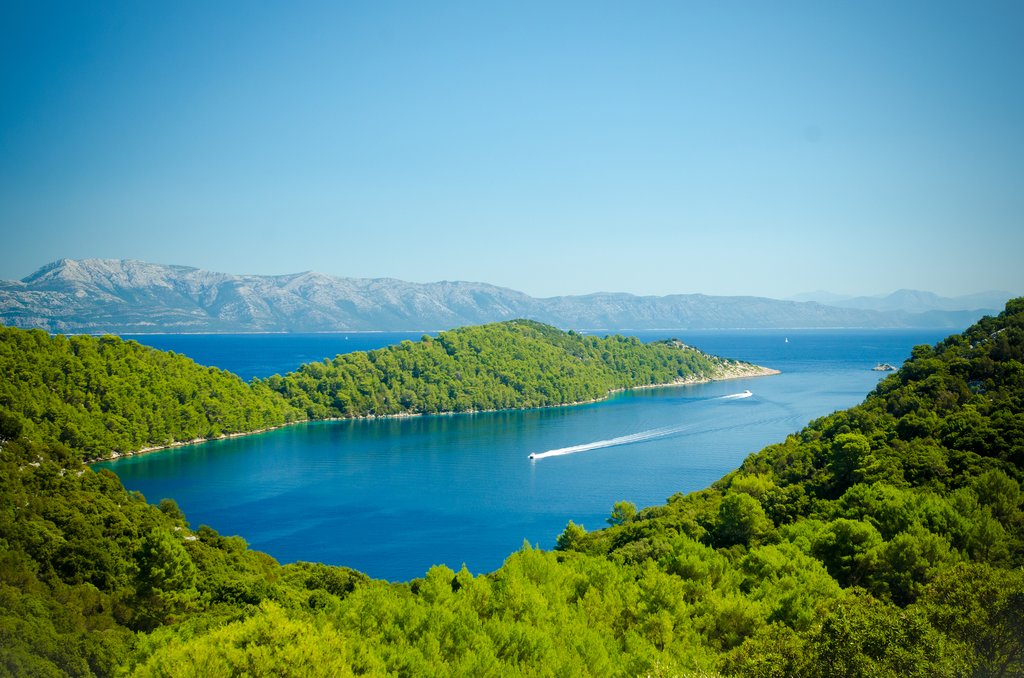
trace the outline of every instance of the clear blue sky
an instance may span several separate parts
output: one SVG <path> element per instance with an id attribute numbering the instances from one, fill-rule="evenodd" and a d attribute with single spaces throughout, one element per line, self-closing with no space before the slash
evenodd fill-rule
<path id="1" fill-rule="evenodd" d="M 811 290 L 874 294 L 908 286 L 953 295 L 989 289 L 1024 290 L 1024 2 L 380 2 L 11 2 L 0 6 L 0 279 L 16 279 L 59 257 L 131 258 L 238 273 L 276 274 L 312 270 L 344 276 L 487 281 L 540 296 L 594 292 L 749 294 L 780 297 Z"/>

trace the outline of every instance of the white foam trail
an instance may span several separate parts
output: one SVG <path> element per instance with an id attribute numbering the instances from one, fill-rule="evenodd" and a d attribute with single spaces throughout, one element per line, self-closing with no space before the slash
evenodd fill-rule
<path id="1" fill-rule="evenodd" d="M 596 449 L 630 444 L 670 436 L 692 427 L 694 425 L 683 425 L 685 426 L 668 427 L 650 430 L 610 439 L 550 450 L 545 452 L 531 453 L 529 459 L 534 460 L 577 453 Z"/>
<path id="2" fill-rule="evenodd" d="M 746 391 L 739 393 L 722 396 L 719 397 L 719 399 L 737 399 L 748 398 L 753 395 L 750 390 L 746 390 Z"/>

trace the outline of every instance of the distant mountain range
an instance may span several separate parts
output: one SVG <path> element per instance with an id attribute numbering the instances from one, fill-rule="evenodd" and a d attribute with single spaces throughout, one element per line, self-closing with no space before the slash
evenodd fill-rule
<path id="1" fill-rule="evenodd" d="M 689 295 L 648 296 L 614 293 L 535 298 L 514 290 L 481 283 L 459 282 L 411 283 L 393 279 L 340 278 L 312 272 L 275 276 L 237 275 L 130 260 L 64 259 L 45 266 L 21 281 L 0 281 L 0 323 L 26 328 L 38 327 L 51 332 L 95 333 L 216 332 L 302 332 L 368 330 L 435 330 L 523 317 L 570 329 L 699 329 L 760 328 L 913 327 L 962 328 L 982 315 L 997 313 L 1003 305 L 955 308 L 956 304 L 925 292 L 897 291 L 895 301 L 871 298 L 874 307 L 857 306 L 870 302 L 847 298 L 827 305 L 813 301 L 784 301 L 760 297 Z M 915 307 L 911 297 L 921 299 Z"/>
<path id="2" fill-rule="evenodd" d="M 837 307 L 881 311 L 900 311 L 908 313 L 923 313 L 933 311 L 950 311 L 981 310 L 985 311 L 1002 310 L 1007 300 L 1014 298 L 1014 294 L 1003 291 L 989 291 L 958 297 L 943 297 L 931 292 L 916 290 L 902 289 L 886 295 L 854 297 L 823 291 L 802 294 L 791 298 L 795 301 L 812 301 Z"/>

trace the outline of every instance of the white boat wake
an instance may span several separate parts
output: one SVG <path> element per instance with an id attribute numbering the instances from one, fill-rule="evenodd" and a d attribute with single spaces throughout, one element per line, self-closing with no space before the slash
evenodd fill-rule
<path id="1" fill-rule="evenodd" d="M 610 439 L 550 450 L 544 452 L 532 453 L 527 458 L 534 460 L 577 453 L 602 448 L 625 445 L 671 436 L 693 427 L 693 425 L 659 428 Z"/>
<path id="2" fill-rule="evenodd" d="M 754 394 L 749 390 L 745 390 L 744 392 L 722 396 L 719 397 L 719 399 L 726 399 L 730 400 L 735 399 L 749 398 Z"/>

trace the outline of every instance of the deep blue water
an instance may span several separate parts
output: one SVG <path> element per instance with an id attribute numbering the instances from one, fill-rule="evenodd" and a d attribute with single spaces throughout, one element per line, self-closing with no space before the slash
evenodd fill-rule
<path id="1" fill-rule="evenodd" d="M 108 463 L 129 489 L 141 491 L 151 501 L 173 496 L 194 525 L 207 524 L 224 534 L 241 534 L 252 546 L 286 562 L 309 560 L 354 567 L 376 577 L 403 581 L 423 574 L 432 564 L 445 563 L 457 570 L 464 562 L 473 573 L 495 570 L 524 540 L 548 548 L 570 519 L 591 529 L 603 526 L 615 500 L 631 500 L 641 507 L 662 503 L 672 494 L 704 488 L 739 465 L 745 456 L 802 428 L 810 419 L 859 403 L 881 376 L 870 369 L 879 361 L 900 365 L 915 344 L 936 342 L 948 333 L 936 330 L 840 331 L 636 332 L 643 340 L 673 336 L 715 354 L 746 360 L 783 370 L 778 376 L 622 393 L 602 403 L 538 410 L 304 424 L 254 436 L 213 442 Z M 303 335 L 163 335 L 136 338 L 251 377 L 292 370 L 297 364 L 342 350 L 345 335 L 305 335 L 314 345 L 304 343 Z M 528 454 L 590 443 L 592 450 L 530 461 Z M 416 334 L 347 335 L 386 343 L 420 336 Z M 660 436 L 631 444 L 608 444 L 616 438 L 660 431 Z M 754 396 L 742 399 L 721 398 L 748 389 Z"/>
<path id="2" fill-rule="evenodd" d="M 200 364 L 217 367 L 233 372 L 245 380 L 290 372 L 303 364 L 316 361 L 342 353 L 370 350 L 399 343 L 404 340 L 419 341 L 424 332 L 354 332 L 350 333 L 202 334 L 175 334 L 123 335 L 123 339 L 131 339 L 158 349 L 172 351 L 188 356 Z"/>

